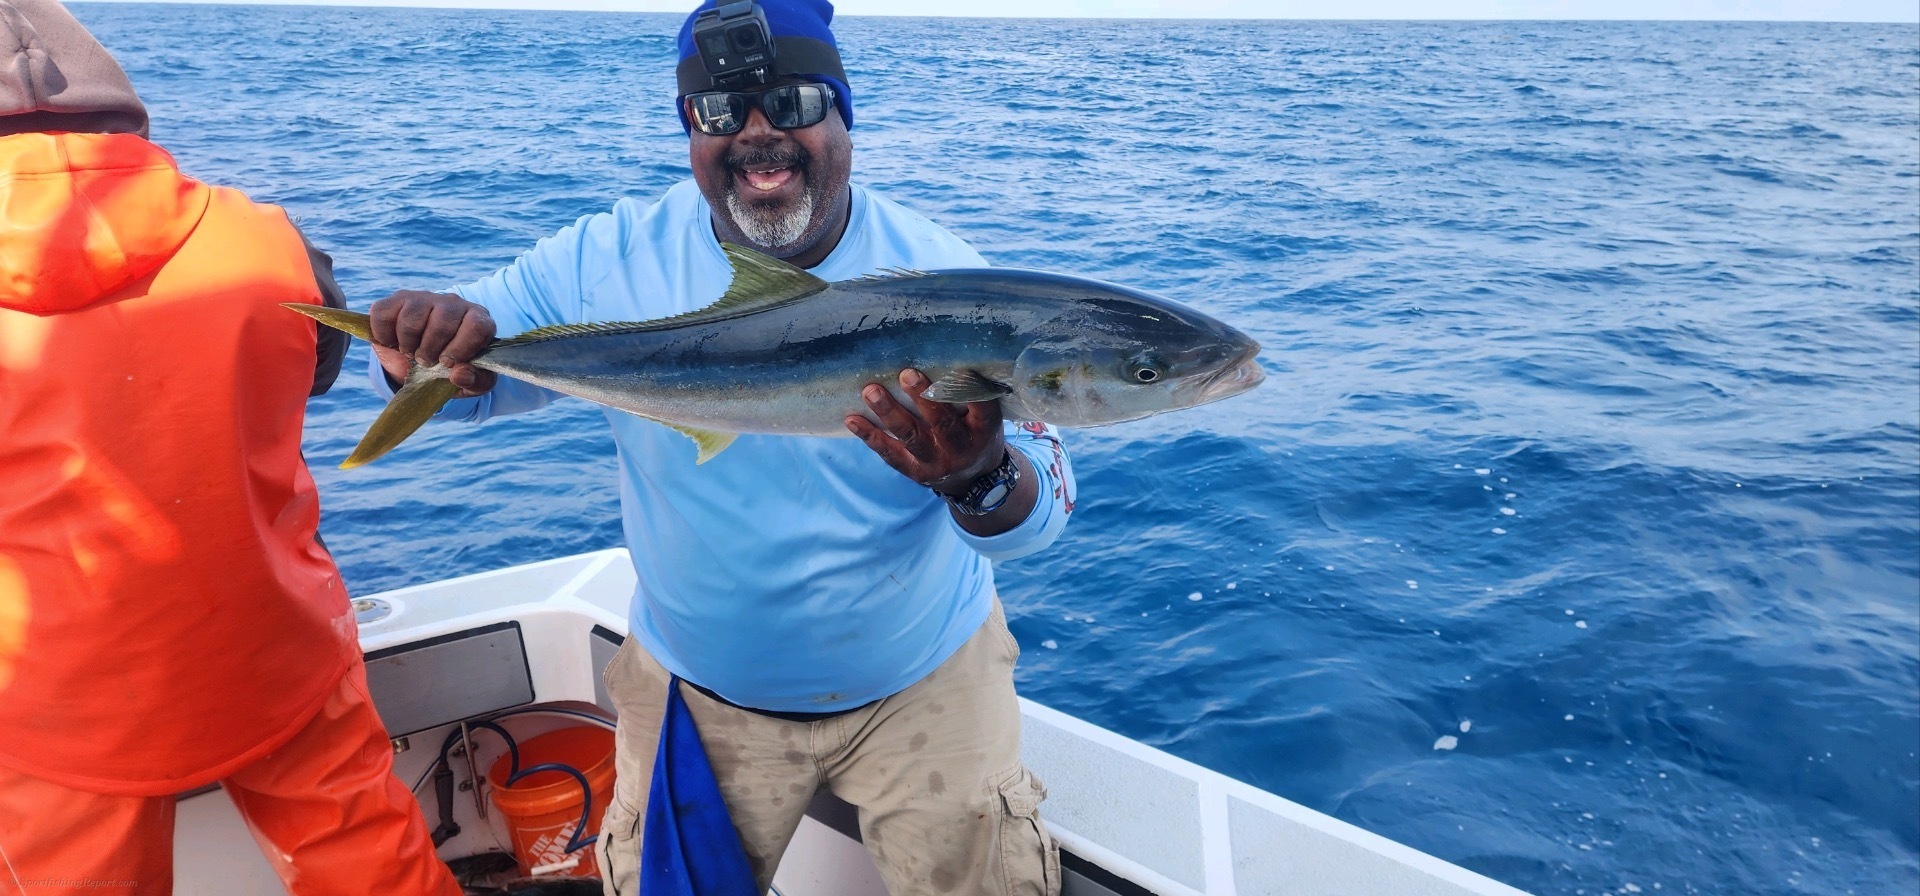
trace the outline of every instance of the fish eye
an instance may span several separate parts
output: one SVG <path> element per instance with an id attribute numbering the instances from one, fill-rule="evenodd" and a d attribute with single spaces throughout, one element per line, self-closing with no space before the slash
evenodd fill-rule
<path id="1" fill-rule="evenodd" d="M 1161 378 L 1161 372 L 1157 369 L 1151 366 L 1143 366 L 1137 367 L 1134 373 L 1134 378 L 1141 383 L 1152 383 Z"/>

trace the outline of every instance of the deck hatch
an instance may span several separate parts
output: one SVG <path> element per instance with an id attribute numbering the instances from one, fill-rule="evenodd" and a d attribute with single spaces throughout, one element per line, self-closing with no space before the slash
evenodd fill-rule
<path id="1" fill-rule="evenodd" d="M 590 632 L 589 654 L 594 671 L 595 702 L 602 709 L 610 713 L 616 711 L 606 688 L 604 672 L 624 642 L 624 636 L 603 626 L 595 625 Z"/>
<path id="2" fill-rule="evenodd" d="M 380 716 L 392 736 L 397 737 L 533 702 L 534 690 L 519 622 L 508 621 L 378 650 L 365 654 L 368 686 Z"/>
<path id="3" fill-rule="evenodd" d="M 1155 896 L 1148 889 L 1125 879 L 1064 848 L 1059 849 L 1062 877 L 1061 896 Z"/>

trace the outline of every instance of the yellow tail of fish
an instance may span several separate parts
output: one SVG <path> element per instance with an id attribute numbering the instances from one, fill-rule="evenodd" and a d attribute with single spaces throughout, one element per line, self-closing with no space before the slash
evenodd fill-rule
<path id="1" fill-rule="evenodd" d="M 436 367 L 414 367 L 406 382 L 378 417 L 340 468 L 351 469 L 375 460 L 392 450 L 415 432 L 450 400 L 459 394 L 459 388 L 448 379 L 448 368 Z M 286 307 L 333 328 L 341 330 L 368 342 L 372 342 L 368 314 L 299 303 L 284 303 Z"/>

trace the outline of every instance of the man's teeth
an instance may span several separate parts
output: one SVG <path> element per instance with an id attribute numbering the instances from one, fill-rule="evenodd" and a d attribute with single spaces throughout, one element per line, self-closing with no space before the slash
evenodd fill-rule
<path id="1" fill-rule="evenodd" d="M 769 192 L 775 190 L 784 185 L 791 179 L 792 170 L 789 166 L 769 169 L 744 169 L 743 173 L 749 185 L 760 192 Z"/>

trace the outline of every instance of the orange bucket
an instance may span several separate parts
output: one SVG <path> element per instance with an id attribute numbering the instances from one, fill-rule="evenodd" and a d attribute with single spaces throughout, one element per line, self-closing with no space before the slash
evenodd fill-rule
<path id="1" fill-rule="evenodd" d="M 511 753 L 499 757 L 488 773 L 492 801 L 510 829 L 512 848 L 523 875 L 599 876 L 591 841 L 597 833 L 615 780 L 614 732 L 595 726 L 573 726 L 542 734 L 519 744 L 520 768 L 529 769 L 552 762 L 581 771 L 589 786 L 583 790 L 580 780 L 565 772 L 554 770 L 537 771 L 507 785 L 511 771 Z M 583 804 L 586 808 L 586 830 L 578 839 L 588 844 L 569 854 L 566 848 L 580 826 Z"/>

